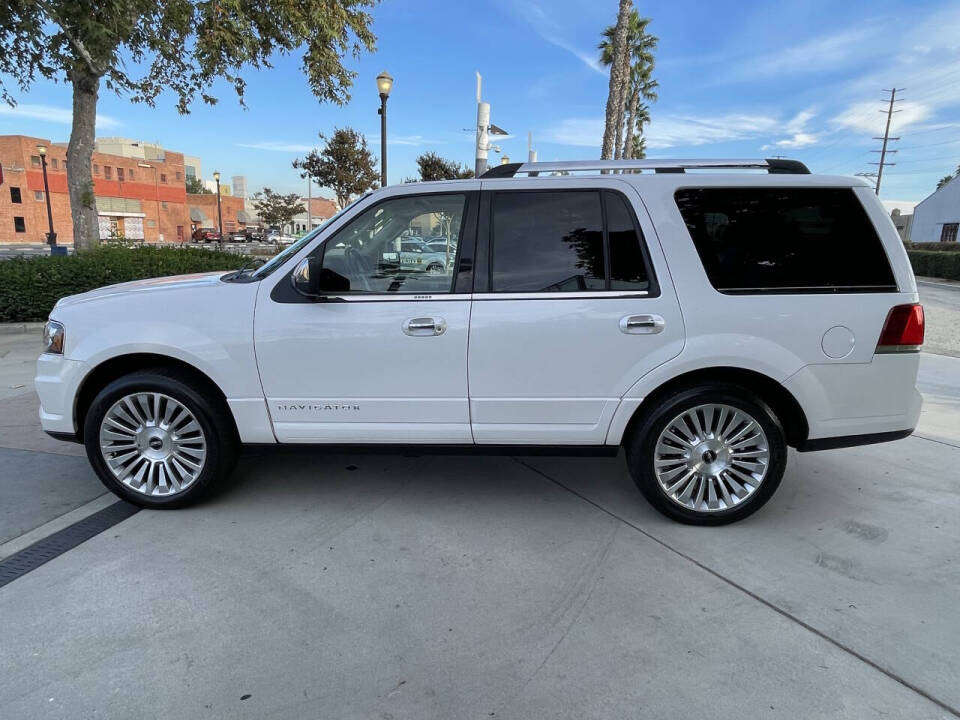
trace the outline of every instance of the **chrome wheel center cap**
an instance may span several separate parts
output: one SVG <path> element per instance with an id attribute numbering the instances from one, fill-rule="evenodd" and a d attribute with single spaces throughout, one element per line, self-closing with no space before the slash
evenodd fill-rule
<path id="1" fill-rule="evenodd" d="M 166 459 L 171 455 L 173 448 L 173 443 L 170 433 L 161 427 L 153 426 L 148 426 L 137 432 L 137 446 L 143 456 L 154 461 L 161 461 Z"/>

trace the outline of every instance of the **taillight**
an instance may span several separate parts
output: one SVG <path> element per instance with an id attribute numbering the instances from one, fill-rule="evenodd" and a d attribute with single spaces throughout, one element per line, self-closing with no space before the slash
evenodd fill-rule
<path id="1" fill-rule="evenodd" d="M 877 347 L 877 352 L 893 352 L 915 350 L 924 342 L 924 315 L 922 305 L 918 304 L 908 304 L 893 307 L 889 313 L 882 331 Z"/>

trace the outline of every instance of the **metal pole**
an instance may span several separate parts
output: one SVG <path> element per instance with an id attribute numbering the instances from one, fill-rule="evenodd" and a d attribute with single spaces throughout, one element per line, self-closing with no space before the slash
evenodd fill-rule
<path id="1" fill-rule="evenodd" d="M 218 228 L 220 235 L 220 246 L 222 250 L 223 243 L 222 212 L 221 205 L 220 182 L 219 178 L 216 178 L 217 198 L 218 220 Z"/>
<path id="2" fill-rule="evenodd" d="M 537 151 L 532 148 L 532 133 L 528 131 L 528 162 L 537 162 Z"/>
<path id="3" fill-rule="evenodd" d="M 56 234 L 54 230 L 53 224 L 51 204 L 48 182 L 46 156 L 44 152 L 41 157 L 46 205 L 47 210 L 49 231 L 47 234 L 47 243 L 53 248 L 56 244 Z"/>
<path id="4" fill-rule="evenodd" d="M 312 179 L 308 173 L 307 180 L 308 185 L 307 202 L 307 226 L 306 231 L 308 232 L 312 231 L 312 187 L 311 189 Z"/>
<path id="5" fill-rule="evenodd" d="M 897 88 L 894 87 L 891 91 L 889 106 L 887 113 L 887 118 L 881 151 L 876 183 L 875 192 L 878 196 L 879 193 L 887 149 L 887 145 L 889 137 L 889 132 Z"/>
<path id="6" fill-rule="evenodd" d="M 475 174 L 478 178 L 487 170 L 488 150 L 489 150 L 488 133 L 490 121 L 490 105 L 481 101 L 482 77 L 477 71 L 476 78 L 477 120 Z"/>
<path id="7" fill-rule="evenodd" d="M 386 140 L 387 126 L 386 109 L 388 96 L 380 92 L 381 106 L 379 113 L 381 116 L 381 187 L 386 187 L 387 183 L 387 138 Z"/>

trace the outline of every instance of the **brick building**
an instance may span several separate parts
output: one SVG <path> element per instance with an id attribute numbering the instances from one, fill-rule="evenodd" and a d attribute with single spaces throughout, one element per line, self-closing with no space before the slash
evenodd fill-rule
<path id="1" fill-rule="evenodd" d="M 190 231 L 200 228 L 217 228 L 218 223 L 217 204 L 216 194 L 188 194 L 186 202 L 189 210 L 190 226 Z M 225 235 L 245 228 L 248 222 L 253 223 L 253 218 L 245 209 L 245 198 L 228 195 L 221 195 L 221 208 L 223 224 L 223 231 Z"/>
<path id="2" fill-rule="evenodd" d="M 152 151 L 142 156 L 97 152 L 92 155 L 91 166 L 101 239 L 117 236 L 149 242 L 188 242 L 194 227 L 217 227 L 216 195 L 187 196 L 185 184 L 186 172 L 183 154 L 151 145 Z M 48 229 L 41 162 L 37 147 L 40 143 L 47 146 L 48 179 L 54 226 L 60 244 L 71 244 L 73 240 L 66 170 L 66 143 L 55 144 L 45 139 L 19 135 L 0 136 L 0 162 L 3 172 L 3 183 L 0 187 L 0 244 L 23 242 L 43 243 Z M 243 199 L 223 196 L 224 233 L 241 228 L 247 219 L 243 209 Z M 191 207 L 197 207 L 210 222 L 198 223 L 191 220 Z M 114 148 L 108 141 L 99 144 L 102 149 Z"/>

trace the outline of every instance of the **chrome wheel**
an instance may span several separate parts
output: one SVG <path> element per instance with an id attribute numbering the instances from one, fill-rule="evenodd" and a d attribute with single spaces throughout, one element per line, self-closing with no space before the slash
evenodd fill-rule
<path id="1" fill-rule="evenodd" d="M 207 453 L 207 445 L 203 430 L 193 413 L 176 399 L 159 392 L 142 392 L 124 396 L 110 407 L 100 424 L 99 443 L 103 459 L 115 478 L 131 489 L 145 495 L 168 496 L 182 492 L 195 482 L 203 469 Z"/>
<path id="2" fill-rule="evenodd" d="M 697 512 L 716 512 L 730 509 L 748 500 L 757 490 L 767 474 L 770 454 L 767 436 L 758 421 L 743 410 L 724 404 L 705 404 L 686 410 L 668 423 L 657 440 L 654 461 L 655 474 L 662 492 L 674 503 Z"/>

